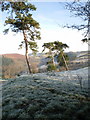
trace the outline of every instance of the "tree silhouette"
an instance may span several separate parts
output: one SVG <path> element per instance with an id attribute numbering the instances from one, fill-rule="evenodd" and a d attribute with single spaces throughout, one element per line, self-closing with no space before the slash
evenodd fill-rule
<path id="1" fill-rule="evenodd" d="M 85 31 L 84 34 L 84 39 L 82 39 L 83 42 L 87 42 L 88 43 L 90 39 L 90 0 L 88 0 L 85 2 L 81 2 L 81 0 L 77 1 L 75 1 L 70 3 L 66 3 L 66 9 L 68 9 L 72 14 L 73 12 L 73 16 L 74 14 L 76 18 L 77 17 L 81 18 L 84 22 L 84 24 L 74 25 L 76 24 L 69 26 L 68 24 L 66 27 L 80 30 L 84 30 Z"/>
<path id="2" fill-rule="evenodd" d="M 20 46 L 22 49 L 22 45 L 25 44 L 25 51 L 26 61 L 28 66 L 29 72 L 29 73 L 33 72 L 31 70 L 29 61 L 28 56 L 28 51 L 30 47 L 31 51 L 35 53 L 36 51 L 37 53 L 37 44 L 35 40 L 40 39 L 40 34 L 39 29 L 40 29 L 39 25 L 40 26 L 38 22 L 34 20 L 31 13 L 36 10 L 36 7 L 30 3 L 28 2 L 2 2 L 1 7 L 1 11 L 4 12 L 4 11 L 8 13 L 8 16 L 5 21 L 5 25 L 9 25 L 9 28 L 5 29 L 4 32 L 5 34 L 8 33 L 8 32 L 11 28 L 11 31 L 16 33 L 21 32 L 24 38 L 25 39 L 21 42 Z"/>

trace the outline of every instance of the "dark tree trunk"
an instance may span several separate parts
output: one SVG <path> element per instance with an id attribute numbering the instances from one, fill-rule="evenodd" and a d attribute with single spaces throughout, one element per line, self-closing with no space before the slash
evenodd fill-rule
<path id="1" fill-rule="evenodd" d="M 51 50 L 50 48 L 49 53 L 51 55 L 52 59 L 52 63 L 55 67 L 54 55 Z"/>
<path id="2" fill-rule="evenodd" d="M 29 63 L 28 52 L 28 43 L 24 30 L 23 32 L 25 44 L 25 55 L 28 68 L 30 74 L 31 72 L 32 74 L 30 65 Z"/>
<path id="3" fill-rule="evenodd" d="M 55 65 L 54 56 L 52 52 L 52 60 L 54 67 Z"/>
<path id="4" fill-rule="evenodd" d="M 69 70 L 68 67 L 67 63 L 63 54 L 63 52 L 61 52 L 61 54 L 63 58 L 65 65 L 66 70 Z"/>

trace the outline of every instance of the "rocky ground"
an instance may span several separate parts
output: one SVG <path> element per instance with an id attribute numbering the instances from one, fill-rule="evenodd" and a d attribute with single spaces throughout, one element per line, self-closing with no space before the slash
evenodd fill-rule
<path id="1" fill-rule="evenodd" d="M 89 107 L 90 103 L 90 99 L 88 97 L 88 68 L 82 68 L 84 69 L 72 70 L 74 71 L 57 72 L 41 73 L 29 75 L 23 75 L 17 78 L 13 79 L 9 79 L 8 81 L 4 82 L 3 81 L 2 90 L 2 120 L 15 120 L 13 119 L 22 120 L 89 120 L 90 118 L 89 112 L 90 108 Z"/>

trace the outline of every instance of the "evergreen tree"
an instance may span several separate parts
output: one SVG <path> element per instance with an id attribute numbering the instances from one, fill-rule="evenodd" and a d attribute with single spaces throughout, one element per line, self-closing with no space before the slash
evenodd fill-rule
<path id="1" fill-rule="evenodd" d="M 53 42 L 48 42 L 50 43 L 43 43 L 45 44 L 41 47 L 44 47 L 43 51 L 47 50 L 46 49 L 50 50 L 47 52 L 48 56 L 48 57 L 50 60 L 48 63 L 54 64 L 52 65 L 55 66 L 54 55 L 54 54 L 53 50 L 54 46 Z"/>
<path id="2" fill-rule="evenodd" d="M 39 32 L 40 27 L 39 23 L 35 20 L 33 19 L 32 15 L 32 11 L 35 11 L 36 9 L 36 7 L 30 3 L 28 2 L 2 2 L 1 7 L 1 11 L 4 12 L 4 11 L 8 13 L 8 16 L 5 21 L 5 25 L 9 25 L 9 28 L 5 29 L 4 32 L 5 34 L 9 32 L 10 28 L 11 30 L 11 31 L 16 33 L 21 32 L 23 36 L 24 40 L 21 42 L 20 46 L 22 49 L 22 45 L 25 44 L 25 51 L 26 61 L 28 66 L 29 72 L 29 73 L 33 72 L 31 70 L 29 61 L 28 56 L 28 51 L 29 47 L 32 51 L 32 52 L 36 53 L 37 51 L 37 44 L 35 40 L 40 39 L 40 30 Z"/>
<path id="3" fill-rule="evenodd" d="M 66 70 L 68 70 L 68 66 L 66 61 L 67 59 L 66 60 L 67 57 L 64 52 L 64 48 L 65 49 L 69 47 L 68 45 L 58 41 L 53 41 L 55 42 L 44 43 L 43 48 L 44 46 L 44 50 L 42 51 L 45 51 L 46 47 L 49 51 L 48 53 L 47 51 L 48 57 L 49 58 L 51 59 L 48 61 L 49 69 L 54 69 L 55 71 L 55 64 L 54 57 L 57 56 L 57 62 L 58 62 L 60 66 L 65 66 Z M 51 63 L 51 67 L 50 65 Z"/>
<path id="4" fill-rule="evenodd" d="M 64 48 L 65 49 L 69 47 L 68 45 L 58 41 L 55 41 L 54 44 L 54 50 L 56 50 L 56 55 L 58 59 L 59 65 L 65 66 L 66 70 L 68 70 L 67 59 L 68 61 L 67 57 L 68 58 L 64 52 Z"/>

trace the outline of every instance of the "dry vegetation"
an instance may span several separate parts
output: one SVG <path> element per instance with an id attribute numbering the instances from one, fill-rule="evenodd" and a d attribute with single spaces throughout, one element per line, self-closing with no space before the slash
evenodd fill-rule
<path id="1" fill-rule="evenodd" d="M 27 66 L 26 62 L 25 57 L 24 55 L 16 54 L 5 54 L 3 55 L 2 56 L 2 77 L 7 79 L 8 78 L 15 78 L 17 76 L 28 72 Z M 30 61 L 32 72 L 33 73 L 37 73 L 38 71 L 38 67 L 39 61 L 37 57 L 32 56 L 31 58 L 30 56 Z"/>
<path id="2" fill-rule="evenodd" d="M 26 70 L 27 69 L 26 65 L 25 58 L 23 55 L 15 54 L 6 54 L 2 55 L 2 77 L 5 78 L 15 78 L 15 76 L 19 74 L 21 72 Z"/>

